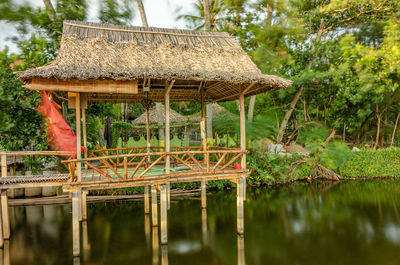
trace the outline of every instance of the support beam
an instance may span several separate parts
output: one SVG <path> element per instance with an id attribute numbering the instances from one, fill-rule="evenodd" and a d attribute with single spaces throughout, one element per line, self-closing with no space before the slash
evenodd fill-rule
<path id="1" fill-rule="evenodd" d="M 73 242 L 73 256 L 80 256 L 80 235 L 79 210 L 78 193 L 79 192 L 76 191 L 72 192 L 72 230 L 73 236 L 72 234 Z"/>
<path id="2" fill-rule="evenodd" d="M 146 215 L 150 214 L 150 204 L 149 189 L 150 191 L 149 186 L 145 186 L 144 189 L 144 210 Z"/>
<path id="3" fill-rule="evenodd" d="M 165 150 L 166 152 L 170 152 L 170 92 L 175 81 L 173 79 L 170 83 L 166 82 L 165 87 L 166 91 L 165 92 Z M 170 157 L 168 154 L 166 157 L 165 172 L 166 174 L 170 174 Z M 168 182 L 167 187 L 167 199 L 168 209 L 170 209 L 170 185 Z"/>
<path id="4" fill-rule="evenodd" d="M 76 116 L 76 145 L 77 151 L 76 149 L 77 155 L 77 159 L 80 160 L 81 158 L 81 123 L 80 112 L 81 108 L 80 99 L 80 93 L 76 93 L 76 100 L 75 104 Z M 80 182 L 82 181 L 81 166 L 81 161 L 78 161 L 77 164 L 77 181 Z"/>
<path id="5" fill-rule="evenodd" d="M 201 120 L 200 125 L 202 144 L 202 149 L 203 151 L 207 151 L 207 146 L 206 125 L 206 119 L 205 98 L 205 92 L 203 88 L 200 89 L 201 95 Z M 201 208 L 206 208 L 207 204 L 206 199 L 206 181 L 201 181 Z M 204 154 L 204 163 L 207 163 L 207 154 Z"/>
<path id="6" fill-rule="evenodd" d="M 4 252 L 3 257 L 4 264 L 3 262 L 4 265 L 8 265 L 12 264 L 10 262 L 10 242 L 9 240 L 5 240 L 4 243 L 4 249 L 3 247 Z"/>
<path id="7" fill-rule="evenodd" d="M 10 221 L 9 223 L 10 217 L 9 219 L 8 203 L 7 190 L 1 190 L 1 213 L 3 232 L 3 238 L 7 240 L 8 239 L 10 238 Z"/>
<path id="8" fill-rule="evenodd" d="M 1 217 L 0 219 L 0 248 L 3 248 L 4 244 L 4 240 L 3 225 L 3 221 Z"/>
<path id="9" fill-rule="evenodd" d="M 246 151 L 246 138 L 245 119 L 245 113 L 244 96 L 245 92 L 252 86 L 250 86 L 244 90 L 240 95 L 239 97 L 240 115 L 240 145 L 241 151 Z M 241 167 L 242 169 L 246 169 L 246 153 L 242 155 L 241 163 Z M 244 184 L 244 199 L 246 199 L 246 175 L 243 175 L 244 179 L 245 179 Z"/>
<path id="10" fill-rule="evenodd" d="M 161 187 L 160 196 L 161 224 L 161 244 L 167 244 L 168 242 L 167 229 L 168 231 L 167 224 L 167 210 L 168 206 L 167 199 L 167 185 L 162 185 Z"/>
<path id="11" fill-rule="evenodd" d="M 151 186 L 151 191 L 152 215 L 152 226 L 158 226 L 158 215 L 157 198 L 157 190 L 155 186 Z"/>
<path id="12" fill-rule="evenodd" d="M 87 138 L 86 121 L 86 113 L 85 108 L 81 108 L 82 114 L 82 130 L 83 138 L 84 154 L 84 158 L 87 158 Z M 87 169 L 87 165 L 85 165 L 85 169 Z"/>

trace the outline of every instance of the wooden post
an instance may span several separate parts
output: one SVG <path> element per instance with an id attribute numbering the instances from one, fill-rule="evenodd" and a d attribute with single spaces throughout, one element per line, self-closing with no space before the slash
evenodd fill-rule
<path id="1" fill-rule="evenodd" d="M 201 119 L 200 126 L 202 142 L 203 151 L 207 151 L 207 146 L 206 127 L 205 129 L 206 121 L 205 101 L 204 97 L 205 97 L 204 89 L 202 88 L 200 89 L 201 93 Z M 201 208 L 206 208 L 207 204 L 206 197 L 206 181 L 201 181 Z M 208 159 L 206 158 L 207 154 L 204 153 L 204 163 L 207 163 Z"/>
<path id="2" fill-rule="evenodd" d="M 0 219 L 0 248 L 3 248 L 4 244 L 4 240 L 3 225 L 3 221 L 1 217 Z"/>
<path id="3" fill-rule="evenodd" d="M 84 154 L 84 158 L 87 158 L 87 139 L 86 122 L 86 113 L 85 108 L 82 107 L 82 128 L 83 138 Z M 85 165 L 85 169 L 87 169 L 87 165 Z"/>
<path id="4" fill-rule="evenodd" d="M 167 185 L 162 185 L 161 188 L 160 195 L 161 221 L 161 244 L 166 244 L 168 243 L 167 228 L 167 210 L 168 206 L 167 199 Z"/>
<path id="5" fill-rule="evenodd" d="M 240 235 L 244 234 L 244 186 L 245 178 L 240 178 L 238 179 L 237 190 L 237 233 Z"/>
<path id="6" fill-rule="evenodd" d="M 151 148 L 150 141 L 151 136 L 150 131 L 150 125 L 149 108 L 147 102 L 146 103 L 146 139 L 147 153 L 150 153 L 150 146 Z M 145 214 L 149 214 L 150 212 L 149 192 L 149 186 L 145 186 L 144 189 L 144 208 Z M 146 162 L 150 163 L 151 162 L 150 157 L 151 156 L 148 156 L 148 161 Z"/>
<path id="7" fill-rule="evenodd" d="M 246 90 L 241 93 L 239 97 L 240 113 L 240 145 L 241 151 L 246 151 L 246 138 L 245 119 L 245 112 L 244 97 L 244 93 Z M 246 169 L 246 153 L 242 155 L 241 163 L 241 167 L 242 169 Z M 246 175 L 243 175 L 244 181 L 244 199 L 246 199 Z"/>
<path id="8" fill-rule="evenodd" d="M 150 213 L 150 205 L 149 190 L 149 186 L 145 186 L 144 189 L 144 210 L 146 215 Z"/>
<path id="9" fill-rule="evenodd" d="M 7 177 L 7 156 L 5 152 L 3 153 L 1 153 L 1 177 Z"/>
<path id="10" fill-rule="evenodd" d="M 79 208 L 78 193 L 80 192 L 75 191 L 73 192 L 72 193 L 72 217 L 73 243 L 73 256 L 80 256 L 80 229 L 79 224 L 80 226 L 79 219 Z"/>
<path id="11" fill-rule="evenodd" d="M 87 220 L 87 197 L 88 191 L 82 191 L 82 220 Z"/>
<path id="12" fill-rule="evenodd" d="M 158 215 L 157 198 L 157 190 L 155 186 L 151 186 L 151 191 L 152 215 L 152 226 L 158 226 Z"/>
<path id="13" fill-rule="evenodd" d="M 3 232 L 3 238 L 7 240 L 8 239 L 10 238 L 10 225 L 9 220 L 8 203 L 7 190 L 1 190 L 1 213 Z"/>
<path id="14" fill-rule="evenodd" d="M 170 91 L 172 87 L 173 83 L 172 81 L 170 84 L 166 81 L 165 102 L 165 150 L 166 152 L 170 152 Z M 166 157 L 165 172 L 166 174 L 170 174 L 170 157 L 168 154 Z M 170 197 L 169 184 L 168 182 L 167 195 L 167 200 L 168 210 L 170 207 Z"/>
<path id="15" fill-rule="evenodd" d="M 80 93 L 75 93 L 76 99 L 75 105 L 76 115 L 76 144 L 77 148 L 76 153 L 77 151 L 77 157 L 78 161 L 76 166 L 77 168 L 77 181 L 80 182 L 82 181 L 81 161 L 82 157 L 81 152 L 81 115 L 80 110 L 81 112 L 81 106 Z M 82 194 L 81 189 L 79 189 L 78 194 L 78 220 L 81 221 L 82 219 Z"/>

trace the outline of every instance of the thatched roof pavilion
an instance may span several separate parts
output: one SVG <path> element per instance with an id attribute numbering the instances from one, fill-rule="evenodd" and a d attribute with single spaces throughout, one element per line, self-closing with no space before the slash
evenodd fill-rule
<path id="1" fill-rule="evenodd" d="M 170 110 L 170 122 L 173 123 L 183 123 L 187 121 L 188 120 L 186 117 L 171 109 Z M 157 112 L 156 106 L 155 106 L 149 109 L 149 124 L 157 124 L 160 119 L 160 118 Z M 145 125 L 146 123 L 146 113 L 144 113 L 131 122 L 135 125 Z M 161 120 L 165 120 L 165 107 L 163 104 L 163 108 Z"/>
<path id="2" fill-rule="evenodd" d="M 30 89 L 77 92 L 88 92 L 88 102 L 141 102 L 144 98 L 143 88 L 146 80 L 151 79 L 149 96 L 152 101 L 162 102 L 164 98 L 165 81 L 175 80 L 171 93 L 171 101 L 177 101 L 200 100 L 200 85 L 206 89 L 205 98 L 206 102 L 217 101 L 227 101 L 237 99 L 242 88 L 250 87 L 246 92 L 246 96 L 257 94 L 273 89 L 285 88 L 291 86 L 291 81 L 272 75 L 264 75 L 253 62 L 232 36 L 224 32 L 204 32 L 147 27 L 124 26 L 75 21 L 64 21 L 61 45 L 57 58 L 51 64 L 17 73 Z"/>

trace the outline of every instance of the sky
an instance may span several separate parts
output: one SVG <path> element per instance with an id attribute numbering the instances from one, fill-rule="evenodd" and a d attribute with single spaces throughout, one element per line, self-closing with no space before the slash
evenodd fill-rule
<path id="1" fill-rule="evenodd" d="M 192 12 L 194 0 L 143 0 L 143 4 L 145 9 L 149 26 L 168 28 L 186 28 L 184 21 L 176 21 L 176 12 L 178 9 L 180 13 L 190 13 Z M 7 45 L 10 49 L 11 52 L 16 52 L 17 48 L 10 39 L 10 37 L 18 35 L 16 30 L 15 25 L 1 21 L 0 22 L 0 51 Z M 95 21 L 98 11 L 98 0 L 87 0 L 90 7 L 93 7 L 89 10 L 88 21 Z M 43 0 L 13 0 L 18 4 L 26 3 L 28 5 L 35 7 L 40 6 L 44 7 Z M 131 25 L 141 26 L 140 14 L 136 12 Z M 54 0 L 51 2 L 55 3 Z M 137 11 L 137 8 L 134 9 Z"/>

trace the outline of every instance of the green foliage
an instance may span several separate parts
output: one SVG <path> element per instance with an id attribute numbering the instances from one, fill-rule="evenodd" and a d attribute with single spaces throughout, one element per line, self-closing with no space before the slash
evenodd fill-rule
<path id="1" fill-rule="evenodd" d="M 41 115 L 35 109 L 41 98 L 39 93 L 29 90 L 23 86 L 22 82 L 16 78 L 10 65 L 16 61 L 15 57 L 9 57 L 7 49 L 0 53 L 0 141 L 0 148 L 7 150 L 42 150 L 48 148 L 44 126 L 41 119 Z"/>
<path id="2" fill-rule="evenodd" d="M 124 25 L 129 24 L 133 17 L 133 10 L 132 1 L 126 0 L 100 0 L 100 9 L 99 20 L 104 23 L 108 23 L 120 25 Z"/>
<path id="3" fill-rule="evenodd" d="M 388 148 L 384 149 L 375 150 L 371 149 L 363 149 L 359 152 L 355 153 L 349 160 L 340 170 L 340 174 L 344 177 L 350 177 L 354 178 L 363 177 L 367 178 L 372 177 L 400 177 L 400 150 L 392 148 Z"/>
<path id="4" fill-rule="evenodd" d="M 118 139 L 122 136 L 122 138 L 126 146 L 128 138 L 126 137 L 131 130 L 132 132 L 133 126 L 133 124 L 131 123 L 120 121 L 114 121 L 111 126 L 113 143 L 113 147 L 116 147 Z"/>

